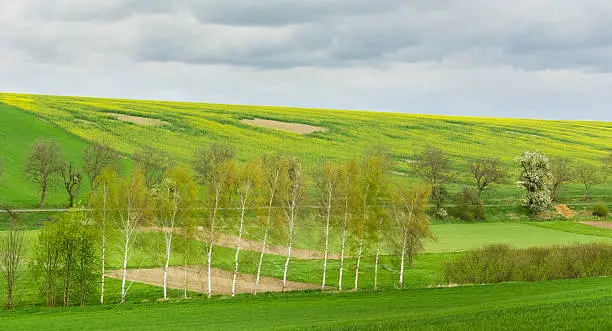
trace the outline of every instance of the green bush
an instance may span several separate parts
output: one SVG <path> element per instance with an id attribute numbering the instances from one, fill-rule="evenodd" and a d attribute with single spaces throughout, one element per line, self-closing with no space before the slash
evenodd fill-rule
<path id="1" fill-rule="evenodd" d="M 592 215 L 598 217 L 607 217 L 609 213 L 609 210 L 607 206 L 603 205 L 598 205 L 593 208 Z"/>
<path id="2" fill-rule="evenodd" d="M 516 249 L 504 244 L 497 244 L 486 246 L 482 248 L 468 252 L 451 261 L 445 262 L 443 266 L 444 280 L 450 283 L 468 284 L 495 283 L 510 281 L 535 281 L 589 277 L 612 276 L 612 245 L 595 243 L 591 244 L 564 246 L 555 246 L 547 248 L 540 248 Z"/>
<path id="3" fill-rule="evenodd" d="M 484 206 L 476 191 L 471 188 L 465 188 L 455 196 L 455 202 L 457 206 L 454 211 L 453 216 L 454 216 L 464 221 L 485 220 L 485 215 Z"/>

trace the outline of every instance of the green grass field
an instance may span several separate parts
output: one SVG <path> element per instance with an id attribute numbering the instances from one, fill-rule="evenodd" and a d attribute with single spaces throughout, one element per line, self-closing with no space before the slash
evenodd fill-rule
<path id="1" fill-rule="evenodd" d="M 515 157 L 528 150 L 536 150 L 554 157 L 563 157 L 595 165 L 611 150 L 612 122 L 560 121 L 417 115 L 332 110 L 209 104 L 13 94 L 0 93 L 0 112 L 4 120 L 0 125 L 1 132 L 18 132 L 1 136 L 3 148 L 9 151 L 10 172 L 1 179 L 0 198 L 20 205 L 34 205 L 28 201 L 36 195 L 31 184 L 25 185 L 21 169 L 24 153 L 35 138 L 42 135 L 59 139 L 69 155 L 77 159 L 82 151 L 82 141 L 104 138 L 123 154 L 128 155 L 145 146 L 151 146 L 171 154 L 178 163 L 188 163 L 195 146 L 213 141 L 228 140 L 236 146 L 239 159 L 244 161 L 258 156 L 265 152 L 277 150 L 303 158 L 309 168 L 315 167 L 323 159 L 343 160 L 354 157 L 371 144 L 379 143 L 391 148 L 395 156 L 394 171 L 408 176 L 395 175 L 396 180 L 410 184 L 421 180 L 411 173 L 408 161 L 427 143 L 434 143 L 451 155 L 457 173 L 452 176 L 459 182 L 449 187 L 455 192 L 469 182 L 464 173 L 469 161 L 477 157 L 488 156 L 499 157 L 510 167 Z M 247 118 L 258 118 L 315 125 L 327 128 L 326 132 L 303 135 L 253 126 L 239 121 Z M 492 203 L 516 203 L 520 197 L 520 190 L 513 185 L 505 185 L 485 195 L 486 201 Z M 158 126 L 145 126 L 120 121 L 113 114 L 124 114 L 162 120 L 168 123 Z M 561 192 L 562 201 L 578 201 L 582 193 L 581 185 L 573 184 L 564 186 Z M 609 199 L 612 186 L 608 184 L 595 186 L 591 192 L 593 197 Z M 62 204 L 62 199 L 54 196 L 48 201 L 52 204 Z M 7 194 L 11 187 L 19 186 L 21 191 Z"/>
<path id="2" fill-rule="evenodd" d="M 465 251 L 493 243 L 506 243 L 519 248 L 597 242 L 612 243 L 612 231 L 563 220 L 560 216 L 549 214 L 546 221 L 532 219 L 520 205 L 521 191 L 514 184 L 497 185 L 483 195 L 487 209 L 487 222 L 467 224 L 451 218 L 432 224 L 437 241 L 427 243 L 425 252 L 415 258 L 413 268 L 406 270 L 404 290 L 396 290 L 399 272 L 397 248 L 385 240 L 379 268 L 379 292 L 372 292 L 374 277 L 374 241 L 367 242 L 360 272 L 360 293 L 305 292 L 286 295 L 266 294 L 255 297 L 244 295 L 231 299 L 219 295 L 206 301 L 200 293 L 191 293 L 193 300 L 181 301 L 181 290 L 170 290 L 171 303 L 155 302 L 163 295 L 160 287 L 134 283 L 125 306 L 113 305 L 119 301 L 119 280 L 107 280 L 107 306 L 98 306 L 96 292 L 90 295 L 87 307 L 47 309 L 43 307 L 33 279 L 25 275 L 18 284 L 17 311 L 0 311 L 3 329 L 75 329 L 87 324 L 90 329 L 149 329 L 153 326 L 166 329 L 454 329 L 608 329 L 612 326 L 608 316 L 612 311 L 610 278 L 508 284 L 433 289 L 428 287 L 441 283 L 443 262 L 456 258 Z M 379 143 L 391 148 L 394 154 L 394 178 L 399 184 L 410 185 L 422 181 L 410 170 L 409 161 L 426 143 L 435 143 L 450 155 L 455 168 L 449 190 L 454 193 L 470 183 L 465 174 L 469 160 L 483 156 L 499 157 L 511 168 L 515 157 L 528 149 L 595 165 L 612 149 L 612 123 L 415 115 L 328 110 L 49 96 L 0 93 L 0 155 L 6 172 L 0 176 L 0 202 L 20 209 L 38 206 L 39 189 L 25 177 L 24 164 L 27 151 L 38 138 L 51 138 L 58 142 L 66 156 L 80 164 L 86 141 L 103 138 L 126 157 L 145 146 L 152 146 L 168 153 L 180 164 L 188 164 L 194 146 L 227 139 L 234 144 L 240 162 L 277 150 L 303 158 L 310 174 L 323 158 L 342 161 L 355 156 L 371 144 Z M 579 220 L 592 220 L 588 212 L 593 204 L 604 203 L 612 206 L 612 183 L 608 182 L 591 189 L 592 200 L 584 204 L 581 185 L 574 183 L 562 187 L 560 200 L 581 213 Z M 160 268 L 161 233 L 144 231 L 139 233 L 128 268 Z M 304 210 L 297 228 L 296 248 L 318 250 L 323 248 L 321 219 L 314 210 Z M 251 126 L 240 121 L 251 117 L 326 127 L 328 131 L 304 135 Z M 320 284 L 322 261 L 293 259 L 289 266 L 288 280 Z M 58 212 L 22 213 L 20 219 L 31 245 L 43 221 Z M 225 247 L 214 247 L 213 267 L 232 271 L 235 250 Z M 285 257 L 267 254 L 264 259 L 262 275 L 281 279 Z M 124 114 L 166 121 L 162 126 L 146 126 L 119 121 L 113 114 Z M 243 250 L 240 256 L 240 272 L 254 274 L 259 253 Z M 48 207 L 65 207 L 68 199 L 58 182 L 49 191 L 47 202 Z M 120 244 L 115 237 L 109 245 L 107 268 L 117 269 L 121 267 Z M 205 260 L 200 242 L 190 241 L 191 252 L 187 258 L 188 264 L 202 264 Z M 232 212 L 223 212 L 219 221 L 221 233 L 236 234 L 235 225 L 223 223 L 238 216 Z M 263 233 L 250 216 L 247 220 L 245 238 L 260 241 Z M 356 258 L 347 258 L 343 282 L 350 287 L 354 279 Z M 338 285 L 338 259 L 329 261 L 327 285 Z M 340 253 L 340 229 L 333 225 L 329 251 Z M 275 227 L 271 233 L 270 244 L 284 245 L 284 233 Z M 185 258 L 180 248 L 173 253 L 171 265 L 183 265 Z M 0 232 L 7 229 L 7 214 L 0 214 Z M 0 306 L 5 304 L 4 281 L 0 278 Z M 349 255 L 355 255 L 355 242 L 349 241 Z M 88 187 L 81 187 L 80 198 L 84 199 Z M 315 199 L 312 188 L 307 202 L 312 203 Z"/>
<path id="3" fill-rule="evenodd" d="M 141 330 L 153 328 L 169 330 L 205 329 L 209 330 L 264 329 L 373 329 L 466 330 L 483 329 L 544 330 L 604 330 L 612 327 L 612 320 L 608 319 L 612 311 L 612 278 L 598 278 L 534 283 L 512 283 L 495 285 L 429 289 L 334 294 L 328 293 L 298 293 L 282 296 L 278 295 L 242 296 L 229 301 L 222 298 L 210 300 L 196 299 L 184 302 L 132 304 L 117 306 L 76 307 L 68 309 L 46 309 L 42 308 L 0 313 L 3 327 L 11 330 L 34 329 L 66 329 L 81 328 L 85 325 L 91 330 L 137 329 Z"/>

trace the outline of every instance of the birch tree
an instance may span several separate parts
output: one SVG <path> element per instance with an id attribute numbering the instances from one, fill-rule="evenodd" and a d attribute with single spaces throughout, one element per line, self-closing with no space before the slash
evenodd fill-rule
<path id="1" fill-rule="evenodd" d="M 43 207 L 48 189 L 54 177 L 60 174 L 63 164 L 63 158 L 61 154 L 59 146 L 56 142 L 48 140 L 37 140 L 28 153 L 26 163 L 26 172 L 32 182 L 39 183 L 41 192 L 40 201 L 40 207 Z"/>
<path id="2" fill-rule="evenodd" d="M 117 213 L 111 213 L 112 202 L 115 201 L 117 193 L 117 175 L 114 169 L 110 167 L 106 167 L 97 175 L 93 185 L 94 189 L 91 193 L 92 219 L 99 233 L 100 243 L 100 277 L 101 281 L 100 286 L 100 304 L 104 304 L 105 286 L 106 257 L 108 246 L 108 239 L 113 229 L 113 223 L 110 218 Z"/>
<path id="3" fill-rule="evenodd" d="M 377 216 L 372 214 L 373 209 L 379 202 L 380 193 L 383 188 L 385 177 L 385 159 L 381 153 L 366 153 L 362 159 L 358 175 L 353 186 L 357 211 L 357 217 L 353 218 L 353 223 L 351 229 L 358 242 L 356 269 L 355 267 L 354 290 L 358 290 L 359 273 L 364 247 L 364 242 L 373 221 L 377 222 Z"/>
<path id="4" fill-rule="evenodd" d="M 417 187 L 407 191 L 399 190 L 394 194 L 392 201 L 392 209 L 397 228 L 396 234 L 399 238 L 400 248 L 400 270 L 398 283 L 398 287 L 402 289 L 404 278 L 406 256 L 408 259 L 408 267 L 411 268 L 413 257 L 416 253 L 424 248 L 424 242 L 427 238 L 434 239 L 429 220 L 425 213 L 430 192 L 428 188 L 424 187 Z"/>
<path id="5" fill-rule="evenodd" d="M 342 178 L 342 168 L 326 160 L 322 165 L 315 177 L 315 184 L 316 184 L 319 196 L 319 201 L 322 207 L 322 212 L 324 219 L 324 254 L 321 289 L 324 289 L 326 284 L 327 267 L 329 248 L 329 236 L 330 224 L 332 220 L 333 210 L 339 185 Z"/>
<path id="6" fill-rule="evenodd" d="M 0 235 L 0 272 L 6 282 L 7 296 L 7 309 L 12 309 L 14 305 L 13 302 L 15 287 L 17 281 L 22 272 L 21 268 L 26 247 L 26 243 L 23 229 L 19 227 L 17 214 L 7 208 L 5 209 L 9 216 L 10 222 L 7 230 Z"/>
<path id="7" fill-rule="evenodd" d="M 155 217 L 156 225 L 161 228 L 164 238 L 164 254 L 163 275 L 163 299 L 167 301 L 167 279 L 173 244 L 172 242 L 175 234 L 176 229 L 185 225 L 186 217 L 196 198 L 196 186 L 190 174 L 186 169 L 178 168 L 171 168 L 166 173 L 162 181 L 161 186 L 155 197 Z"/>
<path id="8" fill-rule="evenodd" d="M 299 209 L 302 201 L 304 189 L 304 177 L 301 160 L 295 158 L 291 158 L 288 163 L 287 170 L 287 184 L 283 193 L 282 197 L 284 216 L 285 214 L 285 228 L 287 236 L 287 255 L 284 266 L 282 292 L 285 293 L 287 285 L 287 276 L 288 268 L 291 257 L 292 249 L 295 239 L 295 228 L 299 213 Z"/>
<path id="9" fill-rule="evenodd" d="M 235 179 L 235 164 L 233 159 L 234 155 L 233 146 L 226 144 L 213 143 L 206 148 L 197 150 L 195 157 L 195 170 L 197 176 L 203 184 L 207 186 L 206 209 L 208 216 L 205 226 L 207 230 L 209 238 L 208 242 L 204 248 L 206 251 L 207 283 L 207 295 L 210 299 L 212 295 L 212 256 L 219 208 L 221 207 L 222 200 L 229 195 L 233 180 Z"/>
<path id="10" fill-rule="evenodd" d="M 236 282 L 238 273 L 239 261 L 239 256 L 244 227 L 245 215 L 249 208 L 253 206 L 253 202 L 257 201 L 257 197 L 256 195 L 262 179 L 262 169 L 261 162 L 256 161 L 247 163 L 240 168 L 235 185 L 235 193 L 239 200 L 240 206 L 240 217 L 238 235 L 235 254 L 233 275 L 232 280 L 232 286 L 231 295 L 235 297 Z"/>
<path id="11" fill-rule="evenodd" d="M 136 237 L 136 230 L 146 219 L 149 201 L 143 173 L 136 169 L 132 174 L 118 180 L 119 183 L 117 193 L 114 197 L 114 205 L 116 214 L 115 219 L 117 223 L 116 227 L 119 231 L 122 239 L 121 249 L 123 258 L 122 263 L 121 304 L 125 303 L 126 296 L 131 284 L 126 287 L 127 273 L 127 268 L 128 264 Z"/>
<path id="12" fill-rule="evenodd" d="M 287 158 L 278 153 L 275 154 L 265 154 L 262 159 L 263 176 L 263 180 L 266 191 L 267 199 L 268 203 L 267 208 L 267 216 L 263 225 L 264 231 L 263 243 L 259 258 L 256 276 L 255 287 L 253 293 L 256 296 L 259 286 L 262 265 L 266 247 L 272 218 L 275 206 L 278 206 L 278 201 L 277 192 L 286 184 L 287 164 Z"/>
<path id="13" fill-rule="evenodd" d="M 340 189 L 342 197 L 343 210 L 341 244 L 341 255 L 339 265 L 339 271 L 338 290 L 342 292 L 343 286 L 343 278 L 344 264 L 347 240 L 347 232 L 351 215 L 352 202 L 351 189 L 358 173 L 358 167 L 356 161 L 350 161 L 342 168 L 342 176 L 340 184 Z"/>

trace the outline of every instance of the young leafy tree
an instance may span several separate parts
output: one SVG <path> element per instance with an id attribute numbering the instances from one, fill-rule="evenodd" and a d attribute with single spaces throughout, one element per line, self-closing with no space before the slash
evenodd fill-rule
<path id="1" fill-rule="evenodd" d="M 61 169 L 61 173 L 63 181 L 64 187 L 68 195 L 70 208 L 74 206 L 74 200 L 78 193 L 79 188 L 81 183 L 81 174 L 79 170 L 75 167 L 71 161 L 66 161 Z"/>
<path id="2" fill-rule="evenodd" d="M 253 203 L 258 200 L 256 195 L 262 180 L 263 174 L 261 162 L 257 161 L 244 164 L 239 170 L 237 178 L 234 184 L 235 186 L 235 193 L 239 200 L 240 208 L 240 216 L 238 236 L 236 247 L 233 276 L 232 281 L 232 288 L 231 292 L 233 297 L 235 294 L 236 283 L 238 272 L 239 260 L 239 256 L 244 227 L 245 215 L 249 208 L 253 207 Z"/>
<path id="3" fill-rule="evenodd" d="M 548 208 L 552 202 L 551 193 L 549 186 L 551 175 L 549 159 L 544 155 L 534 152 L 526 152 L 521 156 L 516 159 L 521 171 L 517 186 L 525 189 L 524 203 L 533 215 Z"/>
<path id="4" fill-rule="evenodd" d="M 286 292 L 288 266 L 290 261 L 292 251 L 292 247 L 295 241 L 295 228 L 299 214 L 299 209 L 302 202 L 304 191 L 304 174 L 302 168 L 302 161 L 296 158 L 290 158 L 288 164 L 287 169 L 287 185 L 285 185 L 282 194 L 283 209 L 285 216 L 285 226 L 287 233 L 287 255 L 284 266 L 282 292 Z"/>
<path id="5" fill-rule="evenodd" d="M 208 285 L 207 294 L 209 298 L 212 296 L 212 256 L 219 209 L 224 200 L 231 192 L 235 178 L 235 167 L 233 147 L 231 145 L 214 143 L 203 149 L 196 150 L 194 164 L 197 178 L 207 187 L 208 192 L 206 200 L 208 216 L 205 226 L 209 236 L 209 240 L 206 248 L 207 252 L 206 259 L 207 265 Z"/>
<path id="6" fill-rule="evenodd" d="M 389 197 L 389 178 L 392 160 L 390 151 L 381 146 L 377 146 L 367 152 L 368 158 L 374 159 L 377 164 L 376 184 L 376 188 L 374 196 L 376 200 L 375 204 L 372 209 L 374 222 L 369 225 L 374 227 L 373 231 L 368 232 L 375 232 L 376 242 L 375 262 L 374 275 L 374 288 L 376 291 L 378 282 L 379 259 L 381 248 L 382 240 L 389 235 L 391 229 L 389 219 L 389 214 L 386 207 L 386 201 Z"/>
<path id="7" fill-rule="evenodd" d="M 5 209 L 10 219 L 8 229 L 0 234 L 0 272 L 6 282 L 7 298 L 7 309 L 12 309 L 14 305 L 13 301 L 15 288 L 15 285 L 22 271 L 21 268 L 27 244 L 25 238 L 23 229 L 19 226 L 17 214 L 6 207 Z"/>
<path id="8" fill-rule="evenodd" d="M 425 213 L 430 192 L 430 189 L 423 187 L 417 187 L 408 191 L 398 190 L 394 195 L 392 201 L 394 217 L 397 225 L 397 231 L 396 233 L 399 238 L 401 259 L 398 286 L 402 288 L 404 278 L 405 260 L 408 256 L 408 264 L 411 268 L 413 257 L 416 253 L 424 248 L 424 242 L 427 238 L 434 239 L 429 220 Z"/>
<path id="9" fill-rule="evenodd" d="M 416 172 L 420 174 L 432 188 L 431 198 L 435 204 L 436 216 L 441 215 L 441 206 L 446 196 L 447 196 L 444 184 L 448 181 L 451 168 L 451 163 L 446 153 L 440 149 L 430 145 L 427 145 L 421 153 L 416 155 L 414 165 Z"/>
<path id="10" fill-rule="evenodd" d="M 160 185 L 163 176 L 167 169 L 173 166 L 173 164 L 168 154 L 152 147 L 147 146 L 134 154 L 133 157 L 136 163 L 137 168 L 144 175 L 145 184 L 148 189 L 151 189 L 156 186 Z"/>
<path id="11" fill-rule="evenodd" d="M 85 306 L 87 295 L 96 283 L 98 267 L 97 258 L 98 254 L 95 243 L 96 238 L 95 227 L 90 223 L 88 222 L 82 225 L 76 235 L 77 244 L 76 245 L 75 259 L 76 263 L 74 272 L 75 280 L 78 286 L 79 297 L 81 306 Z"/>
<path id="12" fill-rule="evenodd" d="M 93 142 L 86 146 L 84 152 L 83 157 L 84 165 L 83 169 L 88 178 L 90 187 L 92 191 L 96 188 L 96 180 L 105 168 L 112 168 L 115 172 L 119 173 L 121 169 L 121 158 L 119 154 L 113 150 L 107 142 L 103 140 Z"/>
<path id="13" fill-rule="evenodd" d="M 156 193 L 155 198 L 155 217 L 156 225 L 161 228 L 164 236 L 164 254 L 163 277 L 163 296 L 164 300 L 168 300 L 167 291 L 167 277 L 173 244 L 173 240 L 176 229 L 184 226 L 186 222 L 188 214 L 197 196 L 197 187 L 188 170 L 180 168 L 171 168 L 166 172 L 159 189 Z"/>
<path id="14" fill-rule="evenodd" d="M 61 270 L 60 258 L 61 240 L 60 241 L 61 234 L 57 225 L 57 221 L 48 221 L 43 224 L 40 230 L 34 245 L 34 252 L 31 264 L 31 271 L 39 287 L 41 293 L 45 300 L 46 305 L 52 307 L 56 306 L 57 300 L 57 294 L 59 293 L 58 280 L 58 276 Z"/>
<path id="15" fill-rule="evenodd" d="M 262 159 L 263 177 L 264 186 L 266 191 L 266 197 L 268 202 L 267 211 L 267 216 L 263 225 L 264 231 L 264 235 L 262 247 L 259 258 L 256 276 L 255 287 L 253 293 L 256 296 L 259 285 L 262 265 L 268 238 L 274 207 L 279 204 L 278 193 L 286 185 L 287 179 L 286 177 L 288 162 L 287 158 L 278 153 L 273 154 L 265 154 Z"/>
<path id="16" fill-rule="evenodd" d="M 114 225 L 110 218 L 117 213 L 111 212 L 112 202 L 116 200 L 117 190 L 117 183 L 118 179 L 114 168 L 110 167 L 105 167 L 95 178 L 90 200 L 92 208 L 92 219 L 99 232 L 100 244 L 100 264 L 101 268 L 100 273 L 101 278 L 100 297 L 100 304 L 104 304 L 106 261 L 106 256 L 108 241 Z"/>
<path id="17" fill-rule="evenodd" d="M 354 183 L 357 179 L 359 172 L 357 163 L 354 160 L 347 163 L 341 170 L 342 170 L 339 190 L 342 197 L 343 211 L 341 245 L 341 255 L 339 265 L 339 271 L 338 290 L 342 292 L 342 280 L 343 276 L 345 255 L 347 240 L 347 233 L 349 225 L 349 221 L 353 219 L 351 214 L 351 210 L 353 207 L 353 198 L 352 191 Z"/>
<path id="18" fill-rule="evenodd" d="M 325 161 L 315 176 L 315 182 L 319 196 L 319 202 L 323 208 L 321 210 L 325 221 L 324 224 L 324 255 L 322 279 L 322 289 L 325 289 L 326 280 L 329 245 L 329 232 L 332 219 L 334 204 L 336 200 L 339 186 L 343 176 L 341 167 L 329 161 Z"/>
<path id="19" fill-rule="evenodd" d="M 588 199 L 589 189 L 590 191 L 591 187 L 599 184 L 603 182 L 603 178 L 599 173 L 597 167 L 585 164 L 580 164 L 576 169 L 576 176 L 584 188 L 584 200 L 587 201 Z"/>
<path id="20" fill-rule="evenodd" d="M 136 230 L 147 218 L 149 210 L 148 206 L 150 202 L 145 183 L 145 177 L 141 170 L 137 169 L 126 177 L 120 178 L 118 181 L 117 194 L 112 195 L 115 214 L 113 218 L 117 224 L 116 227 L 120 232 L 122 240 L 122 253 L 123 257 L 122 270 L 121 299 L 121 304 L 125 303 L 127 293 L 131 285 L 126 288 L 127 272 L 127 266 L 136 237 Z"/>
<path id="21" fill-rule="evenodd" d="M 551 159 L 550 163 L 552 191 L 551 196 L 553 201 L 557 201 L 561 185 L 562 185 L 571 181 L 575 178 L 575 172 L 572 166 L 571 160 L 564 158 Z"/>
<path id="22" fill-rule="evenodd" d="M 63 158 L 61 154 L 59 146 L 56 142 L 48 140 L 37 140 L 28 153 L 26 161 L 26 173 L 32 181 L 39 184 L 41 190 L 40 207 L 44 206 L 46 194 L 53 177 L 60 174 L 63 164 Z"/>
<path id="23" fill-rule="evenodd" d="M 377 206 L 380 202 L 381 193 L 384 192 L 384 186 L 386 183 L 386 177 L 389 161 L 382 152 L 368 152 L 363 156 L 358 175 L 353 186 L 353 193 L 355 197 L 356 207 L 357 211 L 351 226 L 351 230 L 358 243 L 357 259 L 355 271 L 354 291 L 358 289 L 359 273 L 364 247 L 364 242 L 368 234 L 368 229 L 379 220 L 376 214 Z"/>
<path id="24" fill-rule="evenodd" d="M 485 157 L 476 160 L 470 163 L 470 168 L 471 174 L 476 183 L 476 189 L 478 194 L 478 198 L 481 199 L 483 191 L 487 190 L 492 183 L 500 183 L 504 181 L 508 174 L 500 159 Z"/>

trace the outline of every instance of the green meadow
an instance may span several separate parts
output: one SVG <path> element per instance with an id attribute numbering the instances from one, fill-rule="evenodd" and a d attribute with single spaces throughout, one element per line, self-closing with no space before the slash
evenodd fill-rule
<path id="1" fill-rule="evenodd" d="M 612 279 L 608 277 L 524 283 L 443 287 L 442 263 L 488 244 L 503 243 L 519 248 L 592 243 L 612 243 L 612 229 L 593 227 L 576 221 L 612 221 L 612 217 L 594 219 L 589 212 L 594 204 L 612 205 L 612 180 L 593 186 L 589 202 L 582 201 L 583 188 L 578 182 L 562 186 L 559 200 L 580 214 L 572 221 L 551 211 L 541 217 L 530 217 L 521 205 L 521 190 L 512 183 L 517 174 L 514 158 L 529 150 L 596 166 L 612 150 L 612 122 L 535 120 L 423 115 L 239 105 L 231 105 L 0 93 L 0 156 L 4 171 L 0 176 L 0 206 L 35 210 L 39 199 L 39 189 L 25 174 L 25 161 L 29 148 L 40 138 L 57 140 L 64 155 L 81 167 L 84 147 L 91 141 L 104 139 L 123 156 L 129 168 L 133 153 L 144 147 L 153 147 L 170 155 L 177 164 L 189 166 L 194 147 L 216 141 L 229 141 L 236 147 L 238 162 L 244 162 L 268 152 L 280 151 L 303 159 L 309 177 L 323 160 L 346 161 L 374 144 L 382 144 L 393 151 L 393 180 L 407 187 L 423 181 L 411 170 L 412 159 L 427 144 L 433 144 L 447 152 L 453 165 L 452 181 L 448 186 L 452 194 L 473 183 L 467 174 L 470 161 L 485 155 L 502 159 L 514 177 L 484 193 L 487 220 L 468 224 L 453 218 L 433 221 L 432 230 L 437 239 L 427 241 L 423 251 L 414 258 L 413 265 L 405 271 L 404 289 L 398 289 L 399 266 L 398 245 L 387 241 L 383 243 L 378 274 L 378 290 L 374 292 L 375 241 L 367 242 L 360 270 L 360 292 L 313 291 L 252 295 L 242 294 L 233 299 L 219 294 L 208 300 L 203 293 L 189 292 L 191 299 L 183 300 L 182 289 L 170 289 L 170 302 L 159 302 L 163 288 L 134 282 L 125 305 L 119 305 L 120 280 L 107 279 L 107 304 L 100 306 L 98 293 L 92 292 L 85 307 L 44 308 L 33 277 L 24 274 L 18 281 L 15 311 L 0 310 L 1 326 L 7 329 L 73 329 L 85 326 L 93 330 L 134 329 L 264 329 L 382 329 L 451 329 L 456 330 L 491 329 L 595 330 L 612 328 Z M 127 268 L 161 268 L 162 233 L 140 229 Z M 322 217 L 313 209 L 305 209 L 297 226 L 295 248 L 322 251 Z M 293 259 L 289 263 L 288 280 L 320 285 L 323 260 L 319 259 Z M 206 258 L 202 242 L 184 239 L 171 257 L 170 266 L 202 265 Z M 26 262 L 31 259 L 33 246 L 43 222 L 58 215 L 58 211 L 20 213 L 19 218 L 28 239 Z M 254 126 L 241 121 L 247 119 L 264 119 L 317 126 L 326 131 L 302 134 Z M 285 257 L 266 253 L 261 275 L 282 279 Z M 234 248 L 214 246 L 212 267 L 233 271 Z M 356 263 L 356 241 L 349 239 L 343 284 L 352 288 Z M 107 269 L 122 268 L 121 240 L 114 236 L 108 246 Z M 258 251 L 241 250 L 239 273 L 256 274 Z M 46 205 L 50 208 L 66 208 L 67 198 L 58 180 L 49 191 Z M 261 242 L 263 233 L 251 212 L 246 220 L 244 238 Z M 333 223 L 330 238 L 330 253 L 339 254 L 341 228 Z M 338 259 L 329 260 L 327 285 L 338 286 Z M 269 244 L 285 245 L 283 230 L 272 227 Z M 236 211 L 221 211 L 220 223 L 237 218 Z M 237 235 L 235 224 L 219 227 L 224 235 Z M 0 278 L 0 305 L 6 305 L 5 280 Z M 85 203 L 89 189 L 84 179 L 78 198 Z M 0 232 L 8 229 L 8 215 L 0 212 Z M 120 120 L 119 115 L 134 116 L 143 122 L 133 123 Z M 311 187 L 306 202 L 314 205 L 316 197 Z M 158 125 L 146 125 L 153 119 Z"/>

